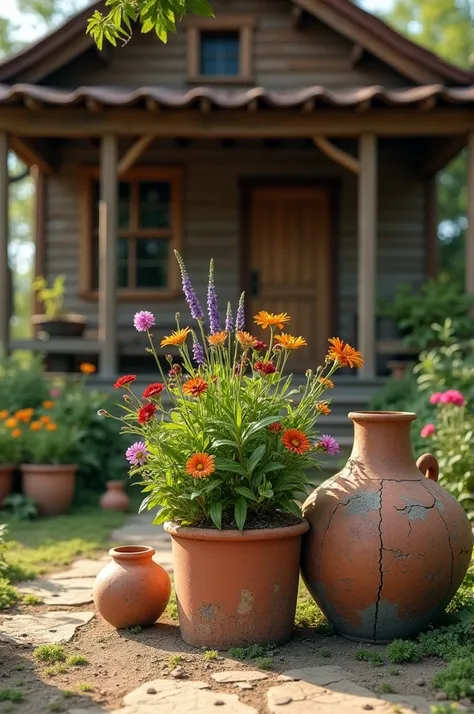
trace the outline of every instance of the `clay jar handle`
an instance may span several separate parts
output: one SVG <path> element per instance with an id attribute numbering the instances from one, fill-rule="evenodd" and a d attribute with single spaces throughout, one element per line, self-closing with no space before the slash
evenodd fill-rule
<path id="1" fill-rule="evenodd" d="M 419 470 L 423 474 L 429 479 L 437 482 L 439 474 L 439 465 L 437 460 L 435 456 L 429 453 L 425 453 L 418 458 L 416 465 Z"/>

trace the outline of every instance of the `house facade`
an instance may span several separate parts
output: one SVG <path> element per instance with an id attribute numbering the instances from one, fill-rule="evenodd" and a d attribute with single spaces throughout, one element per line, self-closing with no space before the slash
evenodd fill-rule
<path id="1" fill-rule="evenodd" d="M 9 347 L 38 346 L 37 340 L 22 345 L 10 342 L 7 291 L 8 186 L 7 153 L 11 148 L 33 168 L 36 182 L 36 274 L 66 275 L 66 308 L 88 318 L 86 337 L 76 341 L 50 340 L 48 350 L 97 358 L 102 377 L 111 378 L 143 352 L 143 340 L 132 330 L 133 313 L 144 308 L 156 313 L 158 336 L 173 328 L 175 312 L 186 314 L 173 249 L 182 253 L 198 295 L 205 301 L 209 258 L 215 258 L 218 290 L 223 314 L 228 300 L 235 306 L 241 291 L 246 290 L 249 321 L 257 308 L 292 314 L 291 333 L 305 335 L 310 348 L 291 365 L 296 371 L 316 364 L 326 351 L 327 338 L 337 333 L 357 346 L 366 356 L 361 376 L 371 380 L 387 358 L 403 351 L 395 336 L 382 331 L 377 321 L 377 301 L 391 298 L 401 282 L 417 285 L 437 271 L 436 173 L 468 144 L 470 151 L 469 170 L 470 220 L 466 250 L 466 289 L 474 292 L 474 74 L 449 64 L 401 36 L 348 0 L 214 0 L 215 19 L 189 17 L 165 46 L 152 34 L 135 33 L 126 46 L 98 51 L 85 33 L 86 20 L 100 3 L 94 4 L 39 42 L 0 64 L 0 343 Z"/>

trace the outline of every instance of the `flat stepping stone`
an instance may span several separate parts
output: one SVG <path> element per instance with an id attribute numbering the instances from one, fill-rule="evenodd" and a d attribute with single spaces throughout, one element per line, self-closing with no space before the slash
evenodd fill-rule
<path id="1" fill-rule="evenodd" d="M 233 670 L 235 671 L 230 671 L 218 672 L 210 676 L 218 683 L 227 683 L 250 682 L 268 679 L 269 676 L 259 671 Z"/>
<path id="2" fill-rule="evenodd" d="M 87 604 L 93 602 L 92 592 L 95 581 L 95 577 L 76 577 L 68 579 L 39 579 L 22 583 L 18 586 L 18 590 L 24 594 L 32 594 L 38 596 L 45 605 L 54 605 L 75 606 Z"/>
<path id="3" fill-rule="evenodd" d="M 431 710 L 431 705 L 439 704 L 439 702 L 434 701 L 430 703 L 424 698 L 419 696 L 413 695 L 392 694 L 390 695 L 383 695 L 381 698 L 394 704 L 405 706 L 410 711 L 416 712 L 418 714 L 430 714 Z"/>
<path id="4" fill-rule="evenodd" d="M 238 696 L 234 694 L 223 694 L 210 691 L 208 683 L 177 680 L 158 679 L 146 683 L 140 687 L 124 697 L 124 707 L 111 714 L 215 714 L 221 710 L 227 714 L 259 714 L 254 708 L 240 702 Z M 154 693 L 147 693 L 147 690 L 154 690 Z"/>
<path id="5" fill-rule="evenodd" d="M 82 559 L 76 561 L 66 570 L 55 573 L 48 576 L 48 580 L 61 580 L 79 578 L 95 578 L 100 571 L 110 560 L 110 556 L 104 556 L 100 560 Z"/>
<path id="6" fill-rule="evenodd" d="M 352 673 L 347 671 L 338 666 L 327 665 L 314 667 L 303 668 L 286 671 L 283 675 L 291 677 L 294 680 L 300 680 L 307 683 L 323 687 L 327 687 L 333 691 L 366 697 L 371 697 L 376 696 L 372 691 L 359 685 L 352 681 L 356 676 Z"/>
<path id="7" fill-rule="evenodd" d="M 5 616 L 1 628 L 9 641 L 23 644 L 28 643 L 35 645 L 66 642 L 71 640 L 78 628 L 90 622 L 94 616 L 94 612 L 76 612 L 72 613 L 59 611 L 51 611 L 46 613 Z"/>

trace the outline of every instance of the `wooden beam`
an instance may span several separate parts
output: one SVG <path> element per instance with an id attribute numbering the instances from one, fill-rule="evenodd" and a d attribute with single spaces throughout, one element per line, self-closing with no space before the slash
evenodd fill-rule
<path id="1" fill-rule="evenodd" d="M 425 273 L 426 277 L 431 278 L 436 276 L 438 272 L 439 260 L 438 219 L 437 200 L 437 179 L 435 175 L 425 180 L 424 185 L 424 205 L 425 237 Z"/>
<path id="2" fill-rule="evenodd" d="M 102 111 L 103 107 L 96 99 L 88 98 L 86 101 L 86 107 L 89 112 L 95 113 L 99 113 Z"/>
<path id="3" fill-rule="evenodd" d="M 154 112 L 159 112 L 160 110 L 160 106 L 156 100 L 150 97 L 146 97 L 145 104 L 147 111 Z"/>
<path id="4" fill-rule="evenodd" d="M 315 145 L 320 149 L 322 153 L 336 163 L 355 174 L 359 174 L 360 170 L 360 164 L 359 160 L 336 146 L 329 140 L 322 136 L 315 136 L 313 139 Z"/>
<path id="5" fill-rule="evenodd" d="M 37 165 L 32 170 L 35 188 L 34 226 L 33 226 L 35 246 L 35 276 L 45 275 L 47 266 L 46 263 L 46 193 L 47 179 Z M 34 311 L 38 313 L 42 307 L 35 292 L 34 299 Z"/>
<path id="6" fill-rule="evenodd" d="M 363 134 L 359 140 L 359 156 L 360 166 L 358 196 L 358 337 L 357 349 L 362 352 L 364 359 L 364 366 L 359 371 L 359 376 L 363 378 L 373 378 L 376 373 L 376 335 L 375 331 L 376 317 L 376 269 L 377 235 L 377 138 L 371 134 Z"/>
<path id="7" fill-rule="evenodd" d="M 365 112 L 371 108 L 372 100 L 370 99 L 369 99 L 361 101 L 355 108 L 355 111 L 359 113 L 361 112 Z"/>
<path id="8" fill-rule="evenodd" d="M 25 96 L 23 100 L 25 107 L 30 111 L 36 112 L 42 110 L 44 106 L 42 102 L 34 98 L 29 96 Z"/>
<path id="9" fill-rule="evenodd" d="M 13 136 L 10 139 L 10 149 L 28 166 L 37 166 L 40 171 L 45 175 L 50 175 L 54 173 L 54 168 L 50 162 L 37 146 L 27 139 Z"/>
<path id="10" fill-rule="evenodd" d="M 117 372 L 117 342 L 116 319 L 117 256 L 116 249 L 118 200 L 117 166 L 118 150 L 117 138 L 112 135 L 105 135 L 102 139 L 100 157 L 100 197 L 99 248 L 99 338 L 101 345 L 100 368 L 102 376 L 112 377 Z"/>
<path id="11" fill-rule="evenodd" d="M 338 137 L 358 136 L 362 133 L 372 133 L 388 137 L 465 135 L 474 128 L 474 108 L 438 107 L 433 112 L 423 113 L 416 109 L 388 108 L 375 108 L 369 112 L 357 113 L 352 109 L 327 109 L 322 107 L 315 115 L 296 110 L 280 109 L 253 113 L 236 110 L 222 110 L 203 115 L 198 109 L 182 110 L 170 109 L 163 113 L 158 123 L 154 114 L 144 109 L 105 109 L 97 113 L 92 113 L 83 108 L 46 108 L 36 114 L 33 122 L 29 112 L 21 108 L 4 106 L 0 113 L 0 130 L 24 137 L 68 137 L 101 136 L 107 133 L 112 133 L 118 136 L 134 136 L 151 133 L 158 137 L 217 138 L 301 138 L 313 136 L 317 134 Z"/>
<path id="12" fill-rule="evenodd" d="M 468 141 L 468 171 L 467 194 L 467 211 L 468 225 L 466 235 L 465 274 L 465 289 L 468 294 L 474 294 L 474 130 L 469 134 Z"/>
<path id="13" fill-rule="evenodd" d="M 209 99 L 205 97 L 204 97 L 202 98 L 201 98 L 199 103 L 200 109 L 200 111 L 204 114 L 209 114 L 211 111 L 211 104 Z"/>
<path id="14" fill-rule="evenodd" d="M 362 58 L 365 50 L 362 45 L 355 43 L 350 53 L 349 58 L 350 65 L 352 68 L 356 66 Z"/>
<path id="15" fill-rule="evenodd" d="M 152 135 L 144 135 L 137 140 L 128 150 L 119 162 L 117 172 L 119 177 L 123 176 L 136 162 L 150 144 L 154 141 L 155 137 Z"/>
<path id="16" fill-rule="evenodd" d="M 418 105 L 420 110 L 426 112 L 431 111 L 435 108 L 437 103 L 437 99 L 435 96 L 431 96 L 424 99 L 420 101 Z"/>
<path id="17" fill-rule="evenodd" d="M 302 7 L 294 6 L 291 11 L 292 24 L 293 28 L 298 29 L 301 27 L 303 19 L 304 13 Z"/>
<path id="18" fill-rule="evenodd" d="M 9 332 L 10 310 L 11 305 L 10 290 L 11 281 L 8 260 L 9 222 L 9 186 L 8 163 L 8 155 L 9 147 L 8 136 L 5 132 L 1 132 L 0 135 L 0 357 L 4 357 L 7 354 L 9 345 Z"/>
<path id="19" fill-rule="evenodd" d="M 258 100 L 259 99 L 255 98 L 251 100 L 248 105 L 247 108 L 249 112 L 254 112 L 258 111 Z"/>
<path id="20" fill-rule="evenodd" d="M 309 113 L 313 112 L 315 107 L 315 97 L 311 97 L 305 101 L 302 107 L 302 112 L 306 114 Z"/>
<path id="21" fill-rule="evenodd" d="M 442 169 L 455 158 L 466 145 L 467 141 L 466 135 L 460 135 L 436 140 L 431 143 L 426 153 L 427 155 L 425 160 L 421 165 L 419 169 L 421 177 L 425 178 L 429 178 L 433 176 Z"/>

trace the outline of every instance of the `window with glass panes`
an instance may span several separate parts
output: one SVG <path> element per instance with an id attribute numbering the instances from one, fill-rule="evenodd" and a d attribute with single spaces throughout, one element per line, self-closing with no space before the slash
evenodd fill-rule
<path id="1" fill-rule="evenodd" d="M 238 76 L 240 72 L 240 31 L 225 31 L 221 32 L 203 31 L 200 37 L 200 76 Z"/>

